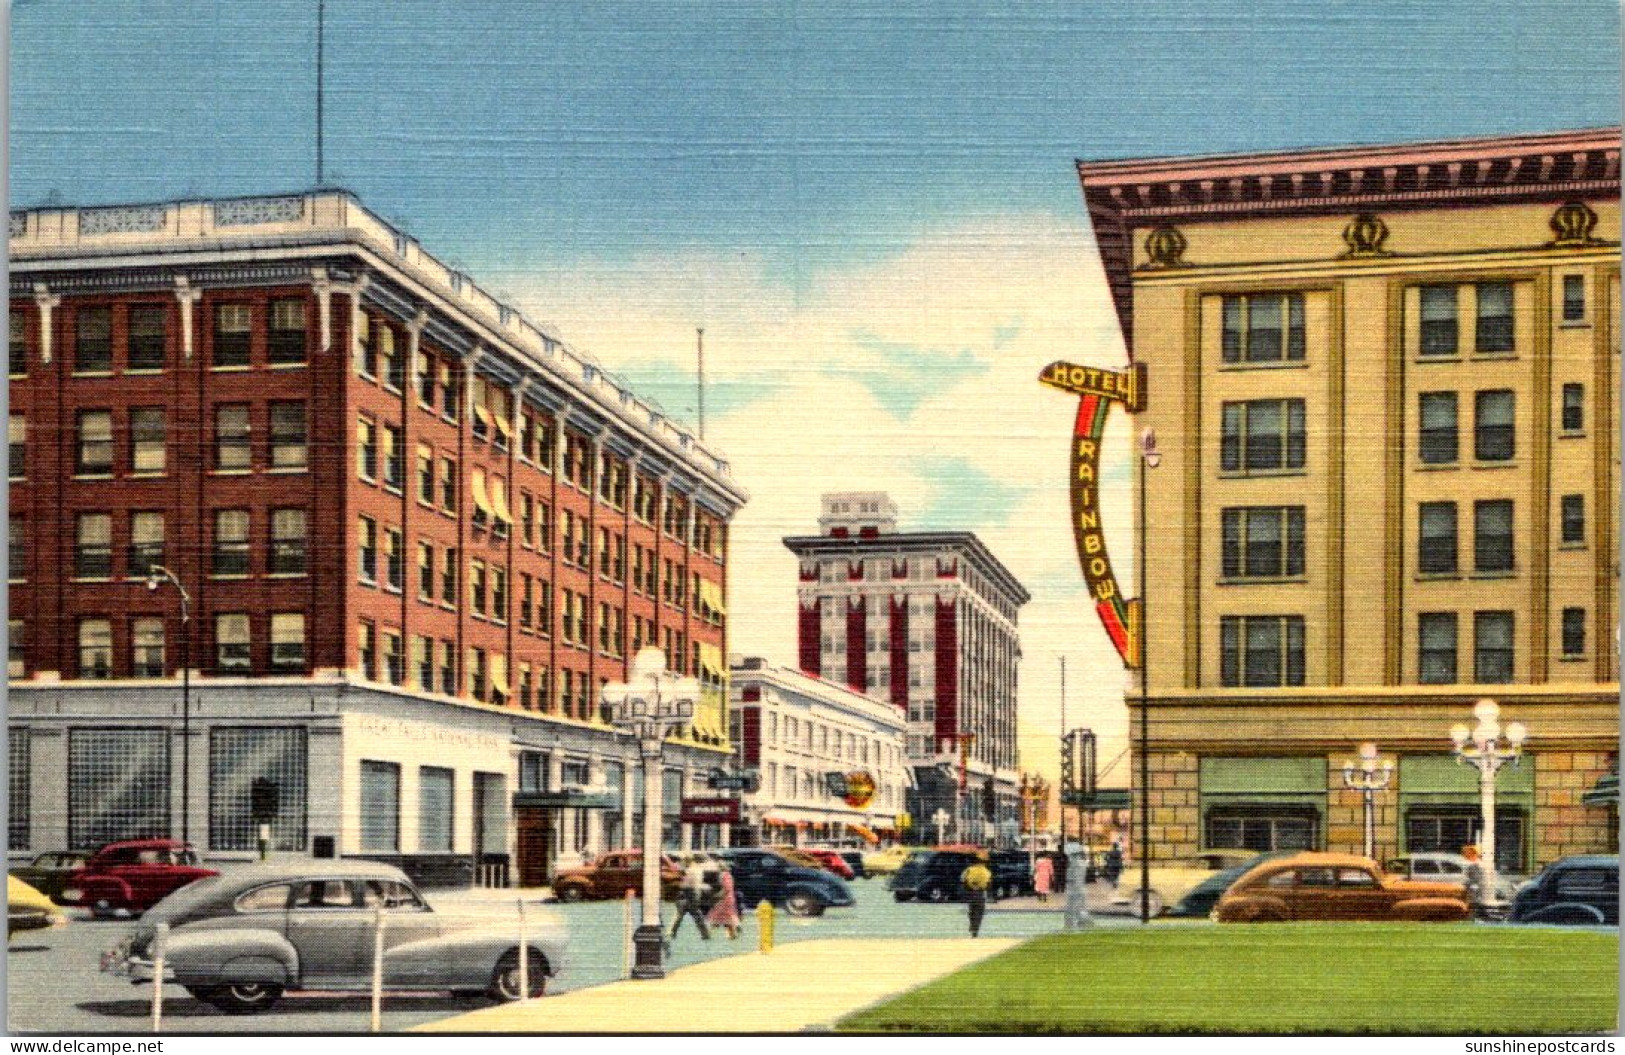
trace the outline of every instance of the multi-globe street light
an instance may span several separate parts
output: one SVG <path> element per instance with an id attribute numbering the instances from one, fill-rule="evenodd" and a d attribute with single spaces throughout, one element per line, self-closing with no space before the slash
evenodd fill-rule
<path id="1" fill-rule="evenodd" d="M 1510 722 L 1503 728 L 1499 721 L 1500 709 L 1495 700 L 1486 698 L 1478 701 L 1472 710 L 1478 724 L 1471 729 L 1465 724 L 1456 724 L 1450 731 L 1458 764 L 1471 764 L 1479 770 L 1482 833 L 1480 843 L 1484 877 L 1481 898 L 1485 908 L 1500 904 L 1496 889 L 1497 878 L 1495 816 L 1496 772 L 1508 763 L 1518 765 L 1527 735 L 1527 728 L 1520 722 Z"/>
<path id="2" fill-rule="evenodd" d="M 1140 625 L 1138 647 L 1141 699 L 1139 736 L 1140 746 L 1141 822 L 1139 853 L 1141 868 L 1140 912 L 1142 923 L 1150 923 L 1150 788 L 1148 707 L 1149 689 L 1147 579 L 1148 549 L 1146 495 L 1148 473 L 1160 465 L 1161 457 L 1154 430 L 1146 428 L 1141 437 L 1142 468 L 1139 477 L 1138 530 L 1140 546 L 1137 562 L 1139 586 Z"/>
<path id="3" fill-rule="evenodd" d="M 701 691 L 699 680 L 667 672 L 665 652 L 657 648 L 643 648 L 633 659 L 627 682 L 605 684 L 600 697 L 609 709 L 612 723 L 637 737 L 644 769 L 642 911 L 640 926 L 634 931 L 634 963 L 631 977 L 642 979 L 664 978 L 662 927 L 660 917 L 661 893 L 660 866 L 662 851 L 662 760 L 664 740 L 674 729 L 692 722 Z"/>
<path id="4" fill-rule="evenodd" d="M 190 595 L 174 573 L 162 565 L 150 565 L 145 587 L 154 594 L 164 582 L 172 585 L 179 594 L 181 606 L 182 654 L 182 726 L 181 837 L 183 843 L 189 844 L 190 798 L 189 794 L 191 774 L 190 765 Z"/>
<path id="5" fill-rule="evenodd" d="M 1362 792 L 1364 812 L 1364 857 L 1375 858 L 1375 794 L 1391 784 L 1393 765 L 1391 761 L 1384 761 L 1379 768 L 1378 763 L 1379 752 L 1376 744 L 1368 742 L 1361 745 L 1359 749 L 1360 758 L 1358 765 L 1354 760 L 1345 761 L 1343 768 L 1343 779 L 1345 787 Z"/>

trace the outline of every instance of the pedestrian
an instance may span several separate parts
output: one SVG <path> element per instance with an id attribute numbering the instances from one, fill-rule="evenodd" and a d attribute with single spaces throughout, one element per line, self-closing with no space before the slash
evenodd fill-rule
<path id="1" fill-rule="evenodd" d="M 987 893 L 992 881 L 992 872 L 984 861 L 984 855 L 979 855 L 977 859 L 965 869 L 960 878 L 962 885 L 968 893 L 968 918 L 970 934 L 973 938 L 978 937 L 986 908 Z"/>
<path id="2" fill-rule="evenodd" d="M 692 916 L 703 940 L 709 940 L 710 934 L 704 911 L 706 884 L 706 870 L 703 862 L 697 857 L 691 856 L 686 859 L 686 864 L 680 879 L 677 901 L 678 914 L 669 936 L 674 940 L 685 918 Z"/>
<path id="3" fill-rule="evenodd" d="M 740 930 L 741 920 L 733 878 L 729 870 L 724 867 L 718 871 L 719 893 L 707 916 L 709 923 L 723 928 L 731 941 L 737 939 Z"/>
<path id="4" fill-rule="evenodd" d="M 1124 854 L 1121 839 L 1116 839 L 1106 854 L 1102 872 L 1104 880 L 1115 890 L 1124 867 Z"/>
<path id="5" fill-rule="evenodd" d="M 1051 892 L 1054 879 L 1054 865 L 1049 855 L 1045 854 L 1038 857 L 1034 866 L 1033 877 L 1033 886 L 1039 902 L 1046 903 Z"/>
<path id="6" fill-rule="evenodd" d="M 1476 845 L 1470 844 L 1461 848 L 1461 854 L 1467 861 L 1464 877 L 1465 896 L 1470 906 L 1476 913 L 1484 903 L 1485 885 L 1485 871 L 1482 863 L 1480 850 Z"/>
<path id="7" fill-rule="evenodd" d="M 1069 873 L 1069 865 L 1067 855 L 1059 850 L 1052 854 L 1054 878 L 1052 892 L 1066 892 Z"/>

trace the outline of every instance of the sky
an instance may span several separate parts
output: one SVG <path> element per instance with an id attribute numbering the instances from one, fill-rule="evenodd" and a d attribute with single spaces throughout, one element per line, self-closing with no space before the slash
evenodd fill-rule
<path id="1" fill-rule="evenodd" d="M 1073 400 L 1037 386 L 1038 369 L 1056 358 L 1116 367 L 1125 359 L 1072 166 L 1075 159 L 1242 151 L 1616 125 L 1620 118 L 1619 6 L 1609 2 L 1122 3 L 769 3 L 326 0 L 324 184 L 346 187 L 433 252 L 692 423 L 694 329 L 705 327 L 708 441 L 728 456 L 751 499 L 734 522 L 730 650 L 794 663 L 795 564 L 779 539 L 816 530 L 819 494 L 829 490 L 886 489 L 900 505 L 903 529 L 974 530 L 1034 594 L 1022 615 L 1021 742 L 1024 766 L 1053 773 L 1060 722 L 1059 659 L 1068 661 L 1066 724 L 1097 729 L 1105 766 L 1124 746 L 1123 670 L 1086 601 L 1069 530 L 1065 476 Z M 8 184 L 12 208 L 271 193 L 315 186 L 315 0 L 13 0 Z M 1119 575 L 1133 582 L 1128 421 L 1117 414 L 1108 435 L 1102 502 Z"/>

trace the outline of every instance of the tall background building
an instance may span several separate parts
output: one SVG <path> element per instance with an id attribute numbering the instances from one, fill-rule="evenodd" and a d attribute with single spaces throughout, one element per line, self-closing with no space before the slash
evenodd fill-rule
<path id="1" fill-rule="evenodd" d="M 928 840 L 937 834 L 932 818 L 941 809 L 951 818 L 946 836 L 978 839 L 990 833 L 982 805 L 991 786 L 1001 832 L 1013 832 L 1020 811 L 1016 730 L 1019 647 L 1016 618 L 1031 595 L 973 533 L 963 532 L 898 532 L 896 506 L 883 492 L 824 494 L 818 535 L 785 538 L 784 543 L 800 560 L 798 647 L 801 671 L 889 702 L 907 715 L 907 758 L 914 772 L 914 786 L 907 799 L 914 840 Z"/>
<path id="2" fill-rule="evenodd" d="M 1565 854 L 1616 846 L 1618 806 L 1604 795 L 1618 744 L 1619 129 L 1272 154 L 1079 163 L 1083 191 L 1132 359 L 1148 367 L 1148 404 L 1135 426 L 1155 428 L 1163 459 L 1148 475 L 1147 624 L 1151 855 L 1176 859 L 1210 847 L 1360 849 L 1361 797 L 1342 788 L 1342 763 L 1371 741 L 1396 771 L 1377 801 L 1377 851 L 1458 850 L 1480 834 L 1478 773 L 1452 759 L 1450 731 L 1485 696 L 1531 730 L 1524 760 L 1498 776 L 1497 846 L 1500 868 L 1523 873 Z M 1128 699 L 1137 733 L 1141 696 Z"/>
<path id="3" fill-rule="evenodd" d="M 664 647 L 670 666 L 704 681 L 705 701 L 669 755 L 666 794 L 672 844 L 712 835 L 676 825 L 679 799 L 725 754 L 727 522 L 744 498 L 721 457 L 625 387 L 339 191 L 281 197 L 15 212 L 10 215 L 10 850 L 93 847 L 115 838 L 188 833 L 208 857 L 252 853 L 251 783 L 270 779 L 279 795 L 272 849 L 283 853 L 512 862 L 524 882 L 543 882 L 556 861 L 638 839 L 636 745 L 604 724 L 597 698 L 604 682 L 623 679 L 640 646 Z M 152 566 L 167 567 L 190 594 L 189 621 L 172 586 L 145 588 Z M 181 664 L 190 646 L 190 747 L 182 740 Z"/>

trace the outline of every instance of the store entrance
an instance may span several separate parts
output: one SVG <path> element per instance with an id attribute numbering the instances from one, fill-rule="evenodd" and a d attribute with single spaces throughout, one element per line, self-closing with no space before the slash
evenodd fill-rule
<path id="1" fill-rule="evenodd" d="M 547 886 L 552 880 L 558 851 L 556 833 L 557 810 L 531 806 L 522 806 L 515 809 L 518 876 L 519 884 L 525 887 Z"/>

